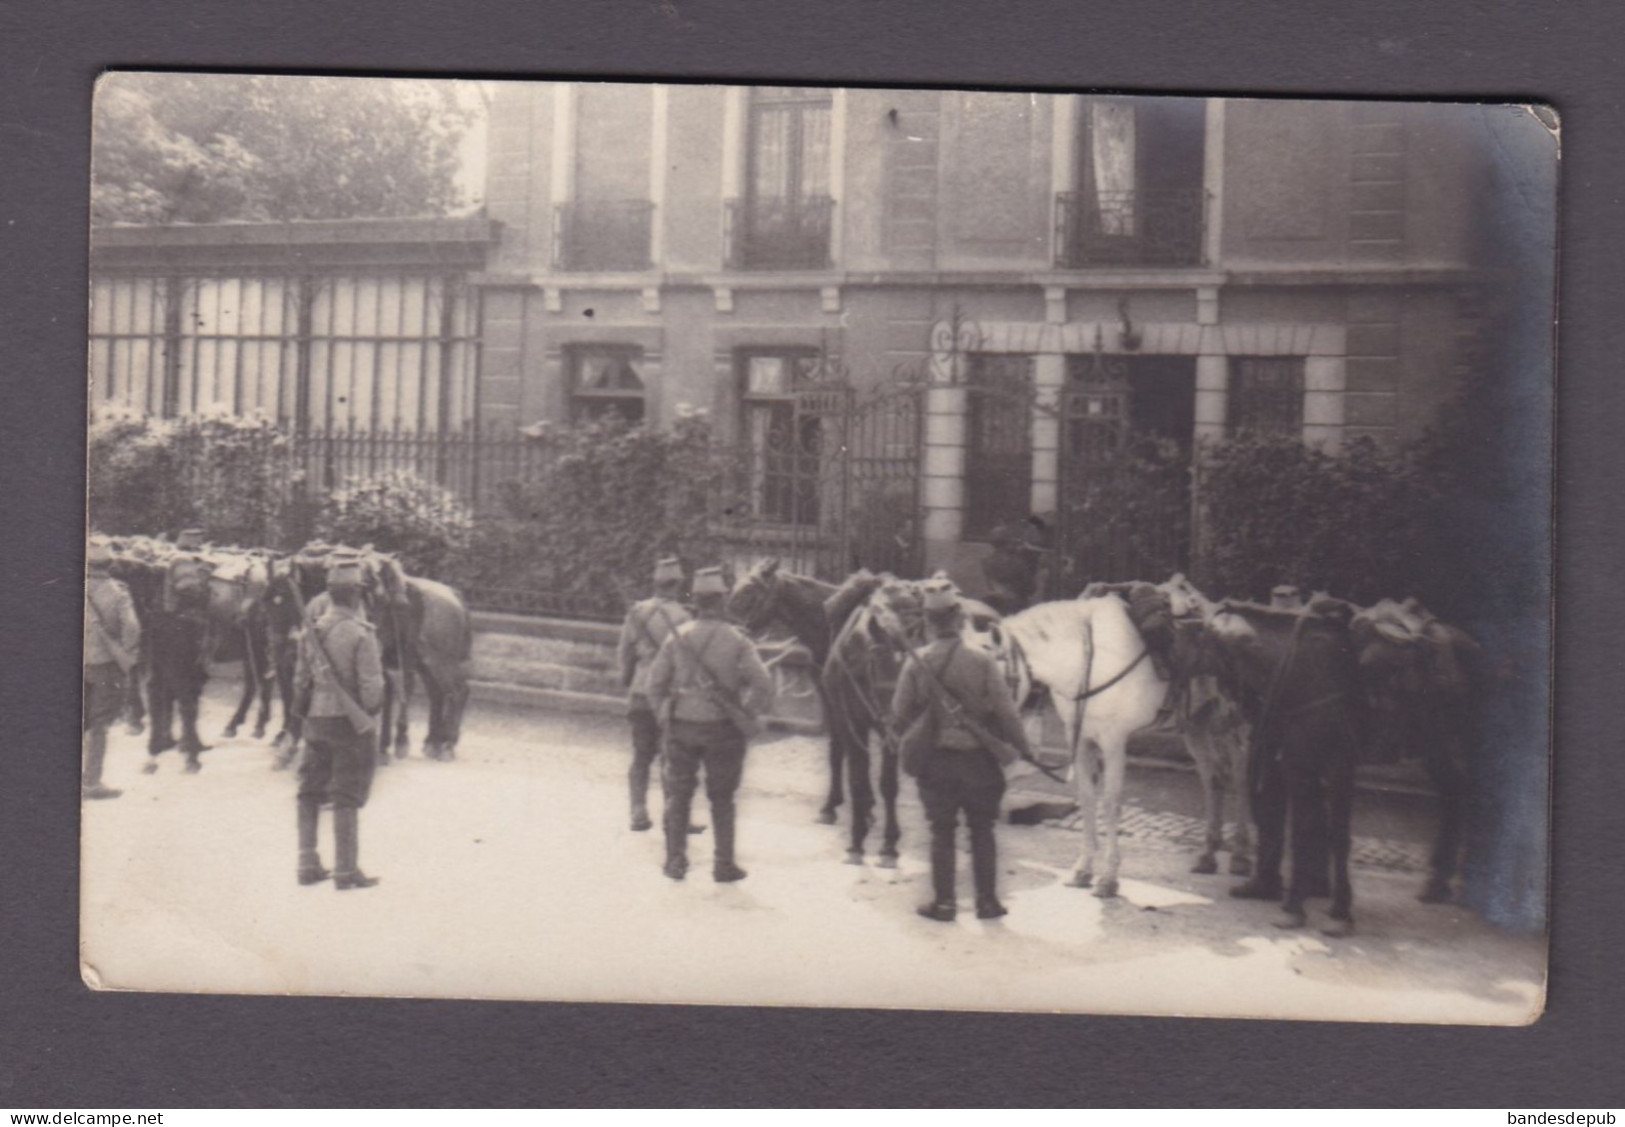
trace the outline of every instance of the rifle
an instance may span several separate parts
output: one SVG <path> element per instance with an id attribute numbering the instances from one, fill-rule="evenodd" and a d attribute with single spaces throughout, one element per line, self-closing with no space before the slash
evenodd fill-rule
<path id="1" fill-rule="evenodd" d="M 669 629 L 668 638 L 688 655 L 701 679 L 700 690 L 707 700 L 722 711 L 740 734 L 748 738 L 760 733 L 761 721 L 745 707 L 735 694 L 720 683 L 715 674 L 691 648 L 661 606 L 660 612 Z M 675 694 L 668 700 L 665 721 L 669 723 L 674 714 Z"/>
<path id="2" fill-rule="evenodd" d="M 312 644 L 306 653 L 312 667 L 313 676 L 325 678 L 336 692 L 346 716 L 359 735 L 373 731 L 377 723 L 376 718 L 360 706 L 342 685 L 325 647 L 325 643 L 315 625 L 311 624 L 309 628 L 309 640 Z"/>
<path id="3" fill-rule="evenodd" d="M 905 660 L 911 660 L 925 672 L 935 704 L 940 705 L 949 719 L 963 727 L 1004 766 L 1023 759 L 1055 782 L 1065 780 L 1043 764 L 1033 755 L 1011 744 L 991 731 L 971 714 L 964 704 L 942 680 L 936 671 L 910 647 L 902 645 Z M 962 644 L 955 638 L 956 645 Z"/>

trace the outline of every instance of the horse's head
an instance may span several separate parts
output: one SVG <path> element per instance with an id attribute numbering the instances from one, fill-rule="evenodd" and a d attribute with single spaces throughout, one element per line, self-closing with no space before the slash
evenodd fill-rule
<path id="1" fill-rule="evenodd" d="M 736 579 L 727 601 L 726 612 L 729 617 L 742 624 L 749 634 L 761 633 L 776 618 L 777 610 L 779 562 L 775 557 L 756 562 Z"/>
<path id="2" fill-rule="evenodd" d="M 207 560 L 197 555 L 179 554 L 169 561 L 167 571 L 168 610 L 187 615 L 207 615 L 210 606 L 212 581 L 214 566 Z"/>
<path id="3" fill-rule="evenodd" d="M 367 565 L 364 569 L 368 589 L 394 606 L 405 607 L 410 601 L 406 572 L 395 555 L 372 552 L 367 555 Z"/>

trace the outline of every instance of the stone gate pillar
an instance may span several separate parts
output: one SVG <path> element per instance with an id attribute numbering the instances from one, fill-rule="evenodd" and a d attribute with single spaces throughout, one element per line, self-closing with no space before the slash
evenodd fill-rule
<path id="1" fill-rule="evenodd" d="M 926 390 L 924 453 L 922 480 L 923 529 L 925 565 L 927 571 L 949 566 L 957 550 L 964 523 L 964 485 L 966 430 L 966 389 L 962 386 L 934 384 Z"/>

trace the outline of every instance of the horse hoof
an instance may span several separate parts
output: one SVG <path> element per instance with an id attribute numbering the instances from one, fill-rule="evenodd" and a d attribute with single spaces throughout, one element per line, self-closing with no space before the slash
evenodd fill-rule
<path id="1" fill-rule="evenodd" d="M 865 857 L 863 852 L 859 850 L 848 850 L 846 853 L 844 863 L 851 865 L 862 866 L 865 862 Z"/>
<path id="2" fill-rule="evenodd" d="M 1119 882 L 1115 879 L 1101 880 L 1093 892 L 1096 897 L 1102 899 L 1111 899 L 1117 897 L 1119 892 Z"/>
<path id="3" fill-rule="evenodd" d="M 1354 931 L 1354 921 L 1350 918 L 1334 918 L 1330 919 L 1319 928 L 1321 934 L 1331 937 L 1338 938 L 1350 936 Z"/>
<path id="4" fill-rule="evenodd" d="M 140 722 L 131 722 L 126 725 L 126 733 L 131 736 L 139 736 L 143 734 L 145 730 L 144 724 Z"/>
<path id="5" fill-rule="evenodd" d="M 835 811 L 831 809 L 823 809 L 818 814 L 815 820 L 818 824 L 833 825 L 837 823 L 837 815 Z"/>
<path id="6" fill-rule="evenodd" d="M 238 733 L 238 727 L 234 726 L 228 726 L 224 729 L 223 738 L 228 739 L 234 739 Z"/>
<path id="7" fill-rule="evenodd" d="M 896 869 L 899 864 L 899 856 L 895 853 L 883 853 L 878 862 L 878 867 L 885 869 Z"/>
<path id="8" fill-rule="evenodd" d="M 266 735 L 266 726 L 257 724 L 252 733 L 252 738 L 256 740 L 263 740 Z"/>
<path id="9" fill-rule="evenodd" d="M 1192 867 L 1191 872 L 1197 874 L 1216 874 L 1218 870 L 1217 862 L 1214 854 L 1208 853 L 1200 856 Z"/>
<path id="10" fill-rule="evenodd" d="M 183 769 L 184 773 L 189 774 L 195 774 L 201 771 L 201 763 L 195 759 L 188 760 Z"/>
<path id="11" fill-rule="evenodd" d="M 1307 922 L 1306 914 L 1302 911 L 1284 910 L 1271 921 L 1272 926 L 1283 930 L 1287 930 L 1303 928 Z"/>
<path id="12" fill-rule="evenodd" d="M 158 765 L 155 759 L 149 759 L 141 769 L 142 773 L 150 775 L 155 774 L 158 770 Z"/>
<path id="13" fill-rule="evenodd" d="M 1276 900 L 1282 895 L 1281 885 L 1277 882 L 1262 880 L 1255 878 L 1230 889 L 1229 894 L 1233 899 Z"/>
<path id="14" fill-rule="evenodd" d="M 1093 882 L 1093 877 L 1091 873 L 1085 872 L 1074 872 L 1068 882 L 1068 886 L 1076 888 L 1088 888 L 1092 886 Z"/>
<path id="15" fill-rule="evenodd" d="M 1229 874 L 1237 876 L 1251 876 L 1253 867 L 1251 859 L 1245 856 L 1232 854 L 1229 864 Z"/>

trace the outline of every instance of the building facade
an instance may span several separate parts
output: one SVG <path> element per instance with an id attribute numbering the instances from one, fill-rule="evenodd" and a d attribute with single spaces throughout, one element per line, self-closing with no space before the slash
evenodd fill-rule
<path id="1" fill-rule="evenodd" d="M 706 409 L 723 435 L 772 459 L 789 447 L 831 449 L 811 404 L 835 357 L 842 380 L 879 395 L 893 383 L 926 382 L 916 443 L 919 563 L 966 573 L 998 523 L 1061 509 L 1074 473 L 1088 473 L 1088 447 L 1149 433 L 1188 453 L 1202 440 L 1249 428 L 1295 432 L 1332 450 L 1355 435 L 1396 442 L 1415 437 L 1469 366 L 1481 309 L 1477 200 L 1485 171 L 1470 118 L 1476 107 L 904 90 L 581 84 L 502 85 L 493 103 L 486 209 L 503 231 L 476 283 L 483 295 L 480 416 L 519 424 L 615 410 L 634 420 L 664 423 L 691 409 Z M 773 485 L 764 469 L 763 510 L 789 523 L 810 518 L 819 501 Z"/>
<path id="2" fill-rule="evenodd" d="M 915 572 L 945 567 L 974 587 L 993 532 L 1031 515 L 1043 519 L 1079 578 L 1124 578 L 1182 567 L 1191 554 L 1194 455 L 1203 440 L 1248 430 L 1292 433 L 1332 450 L 1359 435 L 1396 443 L 1415 437 L 1474 366 L 1485 345 L 1488 150 L 1475 106 L 1092 96 L 916 90 L 505 83 L 493 88 L 484 218 L 100 230 L 93 241 L 91 364 L 96 402 L 165 414 L 258 410 L 298 429 L 433 433 L 516 430 L 537 422 L 614 415 L 660 426 L 698 410 L 747 463 L 752 545 L 837 575 L 858 564 Z M 1151 544 L 1101 530 L 1095 492 L 1144 486 L 1155 474 Z"/>

